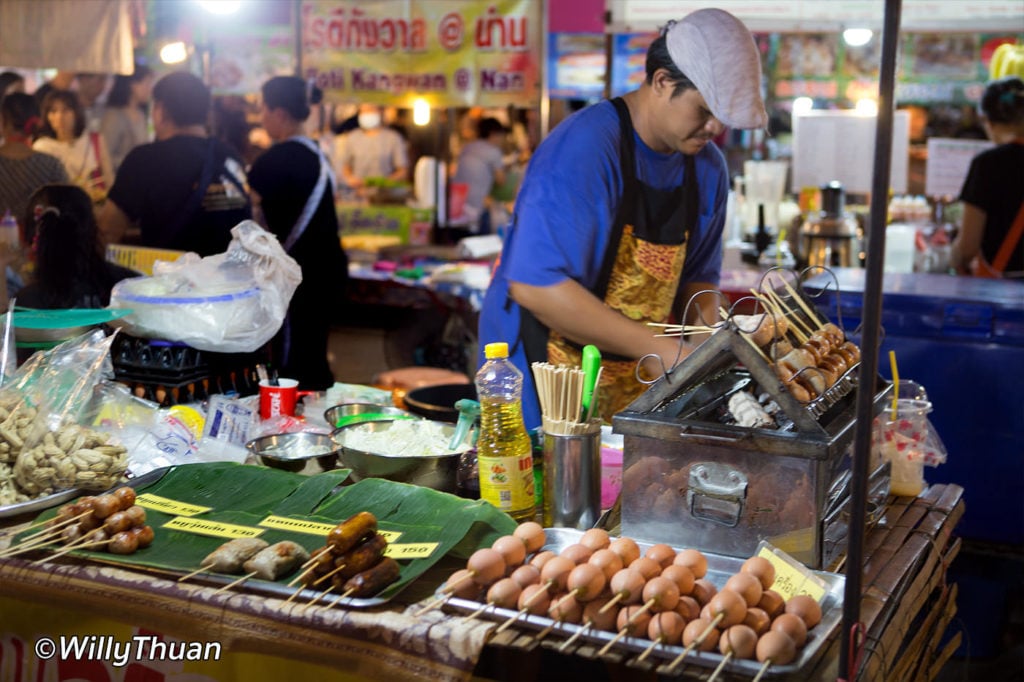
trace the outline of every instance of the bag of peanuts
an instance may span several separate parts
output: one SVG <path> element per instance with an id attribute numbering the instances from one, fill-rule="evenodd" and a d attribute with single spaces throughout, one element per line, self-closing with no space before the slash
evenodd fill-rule
<path id="1" fill-rule="evenodd" d="M 8 456 L 21 442 L 13 467 L 14 482 L 29 496 L 38 496 L 65 489 L 103 490 L 113 486 L 124 474 L 127 462 L 126 449 L 112 440 L 111 436 L 79 423 L 83 408 L 89 404 L 95 385 L 114 376 L 108 350 L 114 337 L 109 337 L 101 330 L 95 330 L 46 351 L 28 373 L 12 382 L 20 387 L 22 406 L 7 417 L 19 430 L 0 434 L 8 446 Z M 35 414 L 28 421 L 26 417 L 34 410 Z"/>

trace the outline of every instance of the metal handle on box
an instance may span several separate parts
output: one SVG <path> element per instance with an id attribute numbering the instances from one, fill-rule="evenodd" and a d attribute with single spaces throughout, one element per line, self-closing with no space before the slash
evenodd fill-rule
<path id="1" fill-rule="evenodd" d="M 691 516 L 696 519 L 716 523 L 731 528 L 737 526 L 742 518 L 744 509 L 748 483 L 746 476 L 741 472 L 725 465 L 715 462 L 701 462 L 693 465 L 690 470 L 687 500 Z"/>

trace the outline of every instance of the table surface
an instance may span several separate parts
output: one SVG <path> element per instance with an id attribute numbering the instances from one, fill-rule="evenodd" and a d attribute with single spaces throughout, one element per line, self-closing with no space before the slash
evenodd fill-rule
<path id="1" fill-rule="evenodd" d="M 186 639 L 199 637 L 219 641 L 226 651 L 261 651 L 272 645 L 275 655 L 353 670 L 373 660 L 374 680 L 469 679 L 483 655 L 488 667 L 479 674 L 506 679 L 527 679 L 535 675 L 545 657 L 561 657 L 576 678 L 591 665 L 604 676 L 655 677 L 650 662 L 636 663 L 636 654 L 611 652 L 598 659 L 591 644 L 573 646 L 566 655 L 555 653 L 561 641 L 555 636 L 538 643 L 532 634 L 508 630 L 495 636 L 496 624 L 480 620 L 468 621 L 439 609 L 416 615 L 455 565 L 446 559 L 387 606 L 360 611 L 311 607 L 239 591 L 216 593 L 216 588 L 67 557 L 36 563 L 32 554 L 0 559 L 0 596 L 98 615 Z M 955 608 L 955 587 L 945 584 L 945 569 L 960 546 L 950 535 L 963 510 L 962 487 L 937 484 L 917 498 L 891 498 L 882 519 L 867 532 L 861 617 L 866 633 L 862 671 L 864 679 L 907 679 L 931 679 L 960 641 L 938 648 Z M 801 675 L 804 680 L 836 680 L 839 643 L 836 631 L 814 669 Z M 710 670 L 681 667 L 680 677 L 707 680 Z M 0 525 L 2 532 L 26 526 L 31 519 L 15 518 Z M 7 545 L 11 535 L 0 536 L 0 547 Z"/>

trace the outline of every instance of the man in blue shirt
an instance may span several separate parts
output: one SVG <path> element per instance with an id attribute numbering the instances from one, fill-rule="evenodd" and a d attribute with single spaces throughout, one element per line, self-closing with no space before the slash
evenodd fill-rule
<path id="1" fill-rule="evenodd" d="M 728 192 L 728 175 L 724 156 L 710 141 L 728 127 L 763 128 L 768 119 L 760 93 L 760 57 L 748 29 L 730 13 L 706 8 L 670 24 L 652 44 L 647 54 L 646 79 L 639 89 L 585 109 L 562 122 L 539 147 L 527 169 L 501 258 L 481 311 L 479 342 L 508 341 L 513 362 L 524 372 L 523 406 L 527 428 L 540 425 L 540 412 L 529 364 L 538 361 L 579 366 L 581 346 L 595 344 L 603 353 L 599 409 L 606 420 L 629 404 L 645 387 L 635 378 L 636 360 L 653 353 L 643 368 L 652 377 L 681 360 L 693 348 L 673 338 L 658 338 L 647 322 L 666 322 L 673 313 L 689 322 L 717 320 L 718 297 L 707 295 L 689 301 L 696 292 L 717 288 L 722 255 L 721 238 Z"/>

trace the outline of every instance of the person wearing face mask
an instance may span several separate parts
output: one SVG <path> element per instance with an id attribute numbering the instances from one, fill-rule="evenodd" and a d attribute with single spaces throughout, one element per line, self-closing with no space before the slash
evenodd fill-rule
<path id="1" fill-rule="evenodd" d="M 749 30 L 731 14 L 718 9 L 700 9 L 667 26 L 647 50 L 645 83 L 622 97 L 589 106 L 560 123 L 539 146 L 529 163 L 506 235 L 501 259 L 484 300 L 479 327 L 480 349 L 489 342 L 509 342 L 511 359 L 524 374 L 523 407 L 527 429 L 541 425 L 540 410 L 529 364 L 536 361 L 580 366 L 581 346 L 593 343 L 603 355 L 598 411 L 605 420 L 621 410 L 647 388 L 634 376 L 638 360 L 653 353 L 643 364 L 642 373 L 653 379 L 693 350 L 693 341 L 658 337 L 648 322 L 662 323 L 681 315 L 695 293 L 718 287 L 722 257 L 722 237 L 730 179 L 724 156 L 711 140 L 728 128 L 763 129 L 769 121 L 761 95 L 761 59 Z M 688 308 L 687 324 L 717 321 L 718 296 L 699 296 Z"/>
<path id="2" fill-rule="evenodd" d="M 371 104 L 364 104 L 360 106 L 358 117 L 359 128 L 347 133 L 341 160 L 341 171 L 344 182 L 350 187 L 358 189 L 364 187 L 368 178 L 384 178 L 394 181 L 403 181 L 407 179 L 408 167 L 408 155 L 405 143 L 400 134 L 382 124 L 381 107 Z"/>

